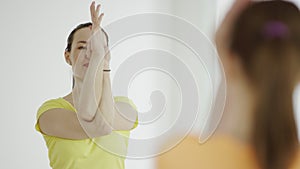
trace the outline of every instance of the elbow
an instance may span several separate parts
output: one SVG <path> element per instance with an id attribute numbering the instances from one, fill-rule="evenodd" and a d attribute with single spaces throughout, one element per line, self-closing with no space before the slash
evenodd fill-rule
<path id="1" fill-rule="evenodd" d="M 79 113 L 78 116 L 78 118 L 86 122 L 92 122 L 93 121 L 95 117 L 93 115 L 89 114 L 87 114 Z"/>
<path id="2" fill-rule="evenodd" d="M 112 133 L 112 126 L 104 120 L 101 118 L 95 118 L 94 125 L 94 132 L 95 130 L 94 135 L 95 133 L 94 137 L 99 137 L 108 135 Z"/>
<path id="3" fill-rule="evenodd" d="M 101 136 L 103 136 L 108 135 L 112 133 L 112 127 L 109 125 L 105 123 L 102 123 L 101 125 L 97 127 L 98 131 L 98 135 Z"/>

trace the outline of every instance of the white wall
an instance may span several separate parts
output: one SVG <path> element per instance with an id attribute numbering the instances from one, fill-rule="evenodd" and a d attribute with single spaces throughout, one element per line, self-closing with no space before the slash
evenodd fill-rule
<path id="1" fill-rule="evenodd" d="M 186 131 L 182 131 L 184 127 L 193 127 L 192 121 L 195 120 L 199 124 L 203 123 L 203 114 L 209 111 L 209 105 L 211 97 L 210 78 L 204 66 L 197 58 L 188 47 L 200 51 L 199 56 L 202 59 L 201 44 L 197 46 L 201 49 L 195 49 L 195 44 L 196 40 L 208 44 L 215 30 L 215 1 L 211 1 L 191 0 L 187 1 L 173 0 L 163 0 L 164 4 L 156 3 L 154 5 L 158 12 L 170 15 L 171 23 L 166 22 L 162 23 L 157 21 L 158 27 L 163 27 L 168 24 L 169 29 L 165 36 L 157 36 L 153 37 L 154 43 L 145 45 L 148 47 L 150 46 L 156 49 L 161 49 L 175 55 L 162 67 L 168 74 L 153 70 L 146 72 L 135 79 L 132 86 L 129 91 L 139 93 L 137 94 L 129 94 L 132 98 L 136 98 L 136 103 L 140 103 L 141 112 L 152 113 L 147 111 L 151 105 L 149 101 L 150 93 L 156 90 L 161 91 L 166 100 L 166 106 L 162 117 L 158 120 L 150 124 L 144 125 L 140 125 L 133 133 L 132 137 L 143 138 L 156 137 L 149 146 L 149 152 L 155 152 L 153 149 L 165 138 L 158 138 L 160 134 L 170 133 L 175 132 L 167 127 L 174 127 L 175 131 L 188 133 Z M 193 116 L 194 110 L 188 109 L 182 109 L 181 104 L 189 104 L 195 99 L 193 95 L 182 100 L 183 96 L 181 95 L 184 90 L 190 92 L 197 92 L 199 98 L 197 103 L 199 107 L 198 119 L 187 120 L 186 117 L 181 117 L 184 124 L 180 124 L 180 120 L 175 122 L 180 126 L 173 125 L 173 123 L 179 115 Z M 129 159 L 126 162 L 128 168 L 145 168 L 150 169 L 155 168 L 154 160 L 151 158 L 137 160 Z M 183 73 L 186 68 L 190 70 L 189 74 L 194 76 L 195 84 L 198 90 L 193 90 L 190 79 Z M 211 67 L 215 66 L 216 61 L 213 55 L 211 59 L 204 62 L 209 64 L 205 66 Z M 187 47 L 167 35 L 172 35 L 182 40 L 186 40 Z M 188 41 L 192 32 L 185 31 L 194 28 L 197 30 L 192 39 L 193 41 Z M 195 125 L 193 132 L 199 134 L 200 125 Z M 161 60 L 157 60 L 157 65 L 159 68 L 160 63 L 166 61 L 162 55 Z M 131 142 L 129 149 L 138 146 Z M 183 63 L 182 67 L 176 64 L 178 60 L 176 58 L 180 60 L 179 62 Z M 182 30 L 179 23 L 185 23 Z M 169 8 L 161 8 L 164 5 Z M 177 72 L 182 70 L 182 74 Z M 139 86 L 144 88 L 139 90 Z M 212 47 L 207 45 L 204 47 Z"/>

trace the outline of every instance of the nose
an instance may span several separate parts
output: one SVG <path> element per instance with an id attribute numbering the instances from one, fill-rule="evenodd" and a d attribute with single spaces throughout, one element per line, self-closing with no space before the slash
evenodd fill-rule
<path id="1" fill-rule="evenodd" d="M 85 59 L 90 60 L 90 55 L 89 54 L 85 54 Z"/>
<path id="2" fill-rule="evenodd" d="M 89 50 L 87 50 L 84 56 L 85 56 L 85 59 L 90 60 L 91 55 L 91 51 Z"/>

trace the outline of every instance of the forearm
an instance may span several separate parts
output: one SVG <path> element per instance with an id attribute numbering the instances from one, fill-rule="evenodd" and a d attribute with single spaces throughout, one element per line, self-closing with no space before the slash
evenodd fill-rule
<path id="1" fill-rule="evenodd" d="M 101 100 L 102 93 L 103 75 L 102 71 L 98 70 L 96 70 L 96 65 L 94 69 L 92 64 L 90 67 L 91 69 L 88 70 L 82 83 L 78 80 L 77 83 L 75 78 L 75 88 L 77 85 L 79 89 L 80 87 L 80 93 L 77 99 L 78 99 L 77 106 L 78 115 L 84 120 L 89 121 L 93 120 L 96 114 L 99 103 Z M 100 68 L 97 69 L 101 69 L 101 66 Z"/>
<path id="2" fill-rule="evenodd" d="M 89 121 L 93 120 L 96 114 L 100 101 L 101 101 L 103 80 L 103 68 L 104 64 L 103 60 L 104 56 L 104 48 L 100 41 L 102 34 L 99 32 L 93 36 L 92 42 L 89 47 L 91 51 L 90 53 L 85 53 L 85 55 L 91 55 L 90 58 L 89 65 L 82 81 L 79 77 L 75 77 L 75 84 L 74 91 L 80 91 L 73 95 L 78 113 L 79 116 L 84 120 Z M 98 48 L 92 46 L 98 46 Z M 85 57 L 84 55 L 80 57 Z"/>
<path id="3" fill-rule="evenodd" d="M 92 103 L 93 107 L 96 104 L 98 108 L 95 110 L 95 114 L 92 119 L 93 120 L 88 121 L 86 120 L 82 120 L 81 123 L 86 131 L 87 133 L 90 137 L 99 136 L 99 133 L 104 134 L 102 135 L 109 134 L 112 130 L 113 129 L 114 113 L 115 108 L 111 88 L 110 75 L 108 72 L 104 72 L 103 70 L 103 66 L 100 66 L 98 70 L 95 75 L 95 86 L 88 88 L 92 88 L 95 87 L 95 95 L 99 98 L 97 104 Z M 89 98 L 87 99 L 92 101 L 92 97 L 87 97 Z M 91 103 L 86 103 L 90 106 L 91 106 Z"/>
<path id="4" fill-rule="evenodd" d="M 111 86 L 110 73 L 108 72 L 104 72 L 103 75 L 103 89 L 101 102 L 100 107 L 100 109 L 104 116 L 110 123 L 114 131 L 115 130 L 131 130 L 134 125 L 136 121 L 137 116 L 137 112 L 135 109 L 135 107 L 130 104 L 129 101 L 121 101 L 115 102 L 112 93 Z"/>
<path id="5" fill-rule="evenodd" d="M 106 120 L 108 121 L 111 126 L 113 126 L 114 116 L 115 115 L 114 110 L 114 102 L 111 88 L 110 73 L 108 72 L 103 72 L 103 76 L 102 95 L 101 100 L 99 105 L 99 109 L 103 115 Z"/>
<path id="6" fill-rule="evenodd" d="M 113 113 L 112 111 L 113 107 L 113 103 L 111 91 L 110 86 L 110 81 L 109 76 L 106 76 L 106 73 L 103 73 L 103 62 L 101 62 L 97 69 L 91 68 L 96 65 L 90 65 L 91 71 L 86 74 L 87 79 L 83 80 L 83 86 L 81 90 L 82 94 L 83 94 L 81 102 L 82 106 L 79 107 L 81 108 L 78 112 L 80 122 L 85 131 L 89 137 L 98 137 L 102 135 L 108 135 L 112 130 Z"/>

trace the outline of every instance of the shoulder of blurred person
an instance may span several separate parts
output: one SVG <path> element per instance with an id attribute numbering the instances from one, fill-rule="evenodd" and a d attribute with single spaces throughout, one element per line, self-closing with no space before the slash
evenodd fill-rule
<path id="1" fill-rule="evenodd" d="M 236 139 L 227 135 L 220 135 L 214 136 L 204 143 L 200 143 L 198 137 L 190 135 L 185 138 L 177 145 L 169 151 L 158 156 L 156 163 L 158 169 L 169 169 L 167 168 L 178 169 L 186 168 L 193 169 L 242 169 L 260 169 L 258 164 L 256 158 L 254 150 L 250 145 Z M 291 163 L 290 169 L 300 169 L 300 145 L 299 147 L 298 153 L 292 165 Z"/>
<path id="2" fill-rule="evenodd" d="M 194 136 L 188 136 L 177 145 L 169 151 L 157 157 L 157 165 L 158 169 L 165 169 L 169 168 L 176 169 L 186 168 L 193 169 L 242 169 L 259 169 L 256 161 L 254 152 L 250 145 L 245 144 L 229 136 L 221 135 L 223 136 L 214 136 L 204 143 L 200 143 L 198 137 Z"/>
<path id="3" fill-rule="evenodd" d="M 297 155 L 295 156 L 295 160 L 293 164 L 291 165 L 291 169 L 299 169 L 300 167 L 300 146 L 299 146 Z"/>

